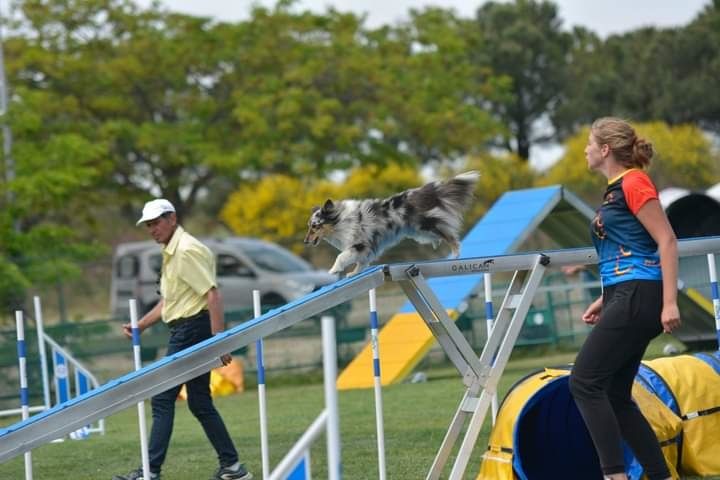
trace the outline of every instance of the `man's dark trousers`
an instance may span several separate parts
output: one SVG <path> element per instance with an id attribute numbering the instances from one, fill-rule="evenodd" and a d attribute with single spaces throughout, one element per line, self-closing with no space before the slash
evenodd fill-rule
<path id="1" fill-rule="evenodd" d="M 216 451 L 220 465 L 227 466 L 235 464 L 238 460 L 238 455 L 224 423 L 214 406 L 210 393 L 210 371 L 186 382 L 188 407 L 202 425 L 206 435 Z M 160 472 L 165 459 L 173 427 L 175 412 L 175 404 L 182 385 L 178 385 L 153 397 L 151 401 L 153 421 L 149 445 L 149 454 L 150 468 L 152 472 Z M 187 319 L 180 319 L 170 322 L 170 336 L 166 355 L 171 355 L 211 337 L 212 335 L 208 311 L 203 311 Z"/>

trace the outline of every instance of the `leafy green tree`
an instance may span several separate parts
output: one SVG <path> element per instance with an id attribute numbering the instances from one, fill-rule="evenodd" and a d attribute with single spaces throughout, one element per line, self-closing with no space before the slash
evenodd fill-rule
<path id="1" fill-rule="evenodd" d="M 675 54 L 666 87 L 675 87 L 665 93 L 663 100 L 667 110 L 672 113 L 673 122 L 697 122 L 701 127 L 712 131 L 716 134 L 720 134 L 720 97 L 707 94 L 717 89 L 717 80 L 720 76 L 720 0 L 712 0 L 705 8 L 688 26 L 681 29 L 678 34 L 672 50 Z"/>
<path id="2" fill-rule="evenodd" d="M 478 64 L 488 67 L 496 75 L 508 77 L 512 81 L 510 98 L 489 102 L 490 107 L 508 129 L 501 142 L 502 146 L 525 160 L 529 158 L 531 145 L 552 139 L 553 135 L 542 133 L 537 122 L 546 118 L 552 118 L 566 84 L 566 74 L 567 60 L 571 45 L 571 35 L 562 30 L 562 22 L 556 4 L 543 0 L 517 0 L 508 3 L 486 2 L 478 9 L 476 14 L 477 36 L 476 45 L 471 46 Z"/>
<path id="3" fill-rule="evenodd" d="M 0 217 L 0 303 L 9 311 L 22 306 L 26 290 L 32 286 L 54 285 L 79 276 L 81 272 L 79 264 L 96 256 L 103 249 L 87 235 L 88 225 L 95 220 L 88 217 L 93 204 L 103 199 L 92 193 L 92 187 L 103 176 L 102 148 L 89 144 L 77 135 L 69 134 L 50 135 L 42 145 L 25 141 L 29 131 L 39 127 L 22 110 L 27 105 L 17 101 L 10 110 L 11 125 L 16 127 L 14 131 L 17 148 L 12 151 L 16 169 L 15 180 L 2 183 Z"/>
<path id="4" fill-rule="evenodd" d="M 414 14 L 410 24 L 373 30 L 364 29 L 361 18 L 331 10 L 322 15 L 306 12 L 299 14 L 289 11 L 290 2 L 282 2 L 273 10 L 254 8 L 251 20 L 240 28 L 240 45 L 233 60 L 234 113 L 240 142 L 237 152 L 245 164 L 260 170 L 283 173 L 323 175 L 334 169 L 346 169 L 365 163 L 386 164 L 390 162 L 424 163 L 457 158 L 480 149 L 498 130 L 498 124 L 490 118 L 481 101 L 494 91 L 490 74 L 480 75 L 476 68 L 468 68 L 468 44 L 463 35 L 463 23 L 447 11 L 436 9 Z"/>
<path id="5" fill-rule="evenodd" d="M 368 140 L 374 147 L 379 158 L 394 158 L 400 161 L 441 164 L 485 151 L 492 139 L 504 131 L 503 125 L 487 111 L 487 101 L 501 99 L 509 90 L 509 81 L 499 77 L 487 66 L 473 61 L 475 43 L 473 22 L 457 17 L 453 11 L 436 8 L 427 8 L 419 11 L 411 11 L 410 22 L 391 27 L 384 27 L 371 33 L 370 37 L 379 55 L 382 85 L 380 102 L 374 106 L 372 129 Z"/>
<path id="6" fill-rule="evenodd" d="M 631 31 L 621 35 L 614 35 L 603 41 L 590 32 L 580 29 L 573 31 L 573 45 L 568 73 L 570 79 L 562 94 L 561 106 L 554 112 L 553 121 L 562 134 L 570 134 L 582 125 L 589 123 L 595 118 L 610 114 L 645 121 L 662 121 L 671 125 L 694 123 L 710 131 L 720 132 L 720 101 L 716 96 L 706 94 L 714 89 L 720 70 L 720 1 L 714 0 L 688 25 L 680 28 L 661 28 L 647 27 Z"/>
<path id="7" fill-rule="evenodd" d="M 605 50 L 605 42 L 590 30 L 576 26 L 571 33 L 572 41 L 567 68 L 567 81 L 563 89 L 559 92 L 560 98 L 557 107 L 551 114 L 553 123 L 559 138 L 563 139 L 576 133 L 582 126 L 590 124 L 596 118 L 607 115 L 611 112 L 616 115 L 624 115 L 624 111 L 619 111 L 615 101 L 619 91 L 623 86 L 623 80 L 610 57 Z"/>
<path id="8" fill-rule="evenodd" d="M 200 191 L 207 187 L 220 166 L 232 168 L 232 162 L 227 162 L 236 144 L 229 128 L 230 107 L 229 102 L 230 91 L 223 82 L 223 56 L 230 48 L 225 41 L 229 30 L 204 19 L 162 12 L 155 8 L 140 10 L 131 0 L 18 0 L 16 4 L 16 23 L 6 47 L 8 72 L 15 96 L 34 108 L 30 113 L 42 127 L 33 131 L 35 137 L 26 139 L 30 143 L 41 144 L 50 136 L 71 133 L 89 144 L 103 148 L 101 159 L 113 167 L 92 187 L 111 192 L 120 205 L 162 194 L 174 202 L 180 215 L 192 208 Z"/>

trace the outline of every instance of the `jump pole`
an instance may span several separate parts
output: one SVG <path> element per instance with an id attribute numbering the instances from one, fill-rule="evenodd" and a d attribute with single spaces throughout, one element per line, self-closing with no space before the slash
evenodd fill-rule
<path id="1" fill-rule="evenodd" d="M 147 439 L 147 433 L 144 400 L 137 403 L 140 437 L 141 455 L 144 478 L 148 479 L 151 478 Z M 131 326 L 134 363 L 136 371 L 142 369 L 140 343 L 140 331 L 138 325 L 137 303 L 135 299 L 130 299 L 129 302 Z"/>
<path id="2" fill-rule="evenodd" d="M 378 455 L 379 480 L 386 480 L 386 462 L 385 453 L 384 430 L 383 409 L 381 375 L 379 355 L 378 326 L 378 320 L 376 294 L 375 288 L 369 290 L 369 307 L 371 340 L 373 360 L 374 390 Z"/>
<path id="3" fill-rule="evenodd" d="M 263 339 L 261 338 L 256 341 L 256 359 L 257 371 L 258 393 L 261 446 L 261 454 L 263 478 L 269 478 L 270 473 L 267 416 L 266 392 L 264 362 L 263 353 Z M 253 299 L 254 317 L 257 318 L 262 315 L 259 290 L 253 290 Z"/>
<path id="4" fill-rule="evenodd" d="M 325 402 L 327 414 L 327 432 L 326 436 L 327 446 L 328 480 L 340 480 L 342 475 L 340 433 L 339 422 L 338 399 L 336 386 L 337 372 L 337 354 L 335 324 L 335 319 L 331 316 L 322 316 L 321 321 L 323 353 L 324 388 L 325 394 Z"/>
<path id="5" fill-rule="evenodd" d="M 28 419 L 29 415 L 29 393 L 28 389 L 26 365 L 27 363 L 23 315 L 22 311 L 18 310 L 15 313 L 16 319 L 17 341 L 18 360 L 19 366 L 21 410 L 22 420 Z M 25 480 L 32 480 L 33 476 L 32 469 L 32 460 L 31 451 L 27 451 L 24 455 L 25 475 Z"/>
<path id="6" fill-rule="evenodd" d="M 716 265 L 714 253 L 708 253 L 707 258 L 709 271 L 712 301 L 713 305 L 716 329 L 719 352 L 720 350 L 720 294 L 718 285 Z"/>
<path id="7" fill-rule="evenodd" d="M 484 273 L 483 278 L 485 302 L 487 337 L 489 339 L 493 329 L 494 321 L 494 316 L 492 298 L 492 275 L 489 273 Z M 492 424 L 494 425 L 496 421 L 498 409 L 498 402 L 497 393 L 495 393 L 492 398 L 491 402 L 492 418 Z"/>
<path id="8" fill-rule="evenodd" d="M 50 389 L 49 384 L 48 367 L 44 335 L 44 327 L 42 310 L 39 296 L 34 296 L 33 301 L 34 307 L 38 346 L 40 357 L 42 379 L 43 385 L 43 392 L 45 408 L 47 409 L 51 408 Z"/>

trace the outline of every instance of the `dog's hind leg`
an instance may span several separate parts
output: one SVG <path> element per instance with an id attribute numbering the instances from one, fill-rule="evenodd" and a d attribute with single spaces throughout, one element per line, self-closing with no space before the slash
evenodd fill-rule
<path id="1" fill-rule="evenodd" d="M 456 239 L 452 239 L 448 241 L 449 247 L 450 245 L 451 253 L 453 258 L 459 258 L 460 254 L 460 242 Z"/>
<path id="2" fill-rule="evenodd" d="M 332 267 L 329 271 L 329 273 L 334 274 L 341 274 L 346 268 L 352 264 L 357 262 L 357 252 L 353 249 L 348 249 L 342 251 L 337 257 Z"/>
<path id="3" fill-rule="evenodd" d="M 458 258 L 460 254 L 460 243 L 455 233 L 449 228 L 445 225 L 439 224 L 430 231 L 434 234 L 445 241 L 451 249 L 451 253 L 453 258 Z"/>

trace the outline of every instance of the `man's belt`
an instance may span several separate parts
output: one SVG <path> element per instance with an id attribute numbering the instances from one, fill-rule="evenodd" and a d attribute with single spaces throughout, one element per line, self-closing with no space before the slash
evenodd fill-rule
<path id="1" fill-rule="evenodd" d="M 197 313 L 191 316 L 187 317 L 182 317 L 168 322 L 168 327 L 172 329 L 176 328 L 186 323 L 194 321 L 208 318 L 208 310 L 202 310 Z"/>

